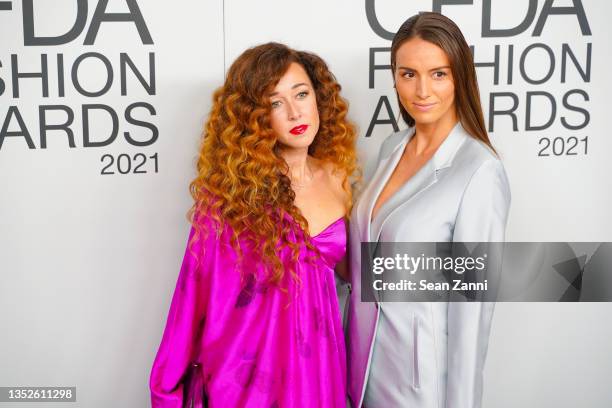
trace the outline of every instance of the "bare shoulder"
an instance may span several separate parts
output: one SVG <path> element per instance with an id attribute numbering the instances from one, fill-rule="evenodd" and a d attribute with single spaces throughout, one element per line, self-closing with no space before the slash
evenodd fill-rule
<path id="1" fill-rule="evenodd" d="M 329 162 L 322 162 L 322 166 L 327 176 L 333 183 L 338 184 L 341 189 L 344 179 L 344 172 L 335 167 L 333 163 Z"/>
<path id="2" fill-rule="evenodd" d="M 341 170 L 337 168 L 334 164 L 328 161 L 324 161 L 318 160 L 320 167 L 322 171 L 322 175 L 329 189 L 339 196 L 343 199 L 347 198 L 347 192 L 344 190 L 343 185 L 345 178 L 345 173 Z"/>

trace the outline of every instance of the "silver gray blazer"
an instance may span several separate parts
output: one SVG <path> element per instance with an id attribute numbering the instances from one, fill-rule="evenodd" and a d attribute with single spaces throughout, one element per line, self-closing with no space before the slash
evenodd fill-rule
<path id="1" fill-rule="evenodd" d="M 411 364 L 405 367 L 406 372 L 401 376 L 385 372 L 384 366 L 378 365 L 379 372 L 370 372 L 373 347 L 376 339 L 381 311 L 387 304 L 361 302 L 360 273 L 360 243 L 365 241 L 410 242 L 503 242 L 510 201 L 509 184 L 501 161 L 481 142 L 468 135 L 459 122 L 425 166 L 380 207 L 374 223 L 370 222 L 373 207 L 381 191 L 398 163 L 406 144 L 414 134 L 414 127 L 390 135 L 381 146 L 377 170 L 353 209 L 350 228 L 350 261 L 352 292 L 349 300 L 347 321 L 348 393 L 354 407 L 361 407 L 369 375 L 385 381 L 396 390 L 401 390 L 402 405 L 413 407 L 465 408 L 480 407 L 482 394 L 483 372 L 494 303 L 437 303 L 422 302 L 394 304 L 402 307 L 401 317 L 409 320 L 414 329 L 396 347 L 410 357 Z M 381 400 L 368 408 L 392 407 L 398 402 Z"/>

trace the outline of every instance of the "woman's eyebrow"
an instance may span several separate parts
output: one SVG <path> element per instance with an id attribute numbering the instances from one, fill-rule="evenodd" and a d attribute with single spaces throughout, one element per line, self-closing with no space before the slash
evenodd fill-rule
<path id="1" fill-rule="evenodd" d="M 433 68 L 428 71 L 429 72 L 435 71 L 443 69 L 449 69 L 452 67 L 448 66 L 441 66 L 439 67 Z M 398 69 L 401 69 L 415 71 L 419 71 L 413 68 L 403 66 L 399 66 Z"/>
<path id="2" fill-rule="evenodd" d="M 294 89 L 300 86 L 308 86 L 308 84 L 303 82 L 299 83 L 298 83 L 292 86 L 291 89 Z M 269 94 L 270 97 L 274 96 L 278 94 L 278 92 L 273 92 Z"/>

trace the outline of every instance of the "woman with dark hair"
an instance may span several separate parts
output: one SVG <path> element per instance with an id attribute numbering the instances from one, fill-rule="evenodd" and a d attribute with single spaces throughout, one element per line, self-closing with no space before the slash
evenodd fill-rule
<path id="1" fill-rule="evenodd" d="M 361 295 L 371 288 L 361 287 L 360 273 L 361 269 L 360 242 L 503 242 L 510 200 L 509 186 L 503 166 L 489 140 L 484 123 L 472 54 L 459 28 L 448 18 L 438 13 L 424 12 L 409 18 L 399 29 L 393 40 L 391 50 L 391 66 L 402 117 L 409 127 L 388 137 L 381 146 L 377 170 L 354 208 L 350 227 L 352 287 L 348 319 L 348 345 L 349 395 L 354 407 L 431 407 L 465 408 L 480 407 L 484 364 L 493 309 L 493 302 L 397 302 L 361 302 Z"/>
<path id="2" fill-rule="evenodd" d="M 311 53 L 296 51 L 278 43 L 269 43 L 246 50 L 230 67 L 224 85 L 214 93 L 213 105 L 205 129 L 197 167 L 197 176 L 190 186 L 194 202 L 190 217 L 192 228 L 164 333 L 151 373 L 150 384 L 153 407 L 344 407 L 346 403 L 346 363 L 344 339 L 334 281 L 334 267 L 340 265 L 346 251 L 346 217 L 351 207 L 351 184 L 356 167 L 355 130 L 347 120 L 347 104 L 340 95 L 340 87 L 322 59 Z"/>

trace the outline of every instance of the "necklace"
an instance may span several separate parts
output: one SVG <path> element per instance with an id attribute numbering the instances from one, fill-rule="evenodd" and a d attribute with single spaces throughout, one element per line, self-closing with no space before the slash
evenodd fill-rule
<path id="1" fill-rule="evenodd" d="M 290 178 L 291 183 L 291 187 L 295 193 L 300 190 L 301 190 L 311 184 L 314 179 L 314 174 L 307 161 L 306 164 L 306 170 L 302 182 L 298 183 L 291 177 Z"/>

